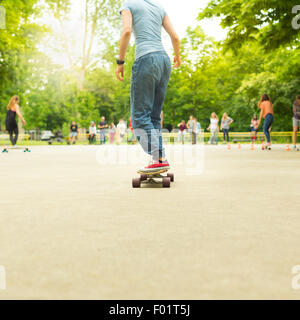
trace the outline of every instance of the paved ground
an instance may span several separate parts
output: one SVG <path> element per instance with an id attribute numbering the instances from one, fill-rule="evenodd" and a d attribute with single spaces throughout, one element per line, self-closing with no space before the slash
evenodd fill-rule
<path id="1" fill-rule="evenodd" d="M 176 180 L 170 189 L 151 188 L 131 189 L 131 179 L 143 161 L 137 147 L 103 147 L 59 147 L 37 147 L 27 154 L 19 150 L 12 150 L 7 154 L 0 154 L 0 263 L 6 270 L 6 290 L 0 290 L 0 299 L 14 298 L 123 299 L 262 299 L 300 299 L 300 290 L 292 290 L 292 267 L 300 264 L 300 153 L 284 151 L 284 146 L 276 147 L 271 152 L 258 150 L 250 151 L 248 146 L 227 151 L 225 146 L 194 149 L 178 147 L 169 149 L 171 158 L 177 158 L 172 169 Z"/>

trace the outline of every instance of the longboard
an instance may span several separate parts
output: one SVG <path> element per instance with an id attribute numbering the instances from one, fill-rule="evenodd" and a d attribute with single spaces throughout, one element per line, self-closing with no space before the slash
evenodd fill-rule
<path id="1" fill-rule="evenodd" d="M 11 150 L 23 150 L 24 153 L 29 152 L 30 152 L 32 151 L 28 148 L 30 147 L 10 147 L 12 146 L 8 147 L 6 146 L 2 148 L 1 152 L 4 153 L 8 153 L 10 149 Z"/>
<path id="2" fill-rule="evenodd" d="M 138 178 L 133 178 L 132 181 L 132 187 L 135 188 L 140 188 L 142 184 L 162 184 L 163 189 L 164 188 L 170 188 L 171 184 L 171 182 L 174 182 L 174 175 L 173 173 L 169 173 L 166 175 L 161 175 L 165 173 L 170 170 L 168 169 L 159 169 L 159 170 L 147 172 L 140 171 L 136 172 L 141 176 Z"/>

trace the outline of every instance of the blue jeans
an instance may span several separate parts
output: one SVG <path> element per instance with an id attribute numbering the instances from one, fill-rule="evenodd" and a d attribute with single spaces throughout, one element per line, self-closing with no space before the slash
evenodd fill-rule
<path id="1" fill-rule="evenodd" d="M 223 127 L 223 139 L 225 142 L 225 139 L 228 143 L 229 141 L 229 129 L 224 129 Z"/>
<path id="2" fill-rule="evenodd" d="M 269 113 L 268 115 L 267 113 L 264 123 L 263 130 L 265 135 L 267 139 L 268 144 L 269 143 L 271 142 L 269 130 L 271 126 L 272 125 L 274 120 L 274 116 L 273 115 Z"/>
<path id="3" fill-rule="evenodd" d="M 131 115 L 133 128 L 136 136 L 144 151 L 150 155 L 152 155 L 154 160 L 157 160 L 162 157 L 165 157 L 165 153 L 162 142 L 161 129 L 161 113 L 171 72 L 171 64 L 169 56 L 164 52 L 154 52 L 145 55 L 137 59 L 134 63 L 132 68 L 131 89 Z"/>
<path id="4" fill-rule="evenodd" d="M 106 140 L 106 131 L 107 130 L 103 129 L 101 130 L 100 131 L 100 144 L 105 144 Z"/>

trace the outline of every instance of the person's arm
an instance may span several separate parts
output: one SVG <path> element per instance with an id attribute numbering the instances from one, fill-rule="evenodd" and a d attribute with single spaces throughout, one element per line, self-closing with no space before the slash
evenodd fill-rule
<path id="1" fill-rule="evenodd" d="M 132 16 L 131 11 L 127 9 L 122 11 L 122 23 L 123 27 L 122 28 L 122 32 L 120 41 L 119 56 L 119 60 L 124 62 L 125 58 L 127 49 L 130 41 L 132 30 Z M 123 81 L 124 77 L 124 65 L 122 64 L 123 65 L 118 65 L 116 72 L 116 76 L 118 80 Z"/>
<path id="2" fill-rule="evenodd" d="M 25 124 L 26 126 L 26 122 L 23 117 L 20 111 L 20 109 L 18 105 L 16 107 L 16 113 L 21 120 L 24 126 Z"/>
<path id="3" fill-rule="evenodd" d="M 174 51 L 175 56 L 174 57 L 174 64 L 175 62 L 174 68 L 179 68 L 181 64 L 180 51 L 180 41 L 179 37 L 176 32 L 174 28 L 168 15 L 166 15 L 163 20 L 163 26 L 166 31 L 169 35 L 171 39 Z"/>

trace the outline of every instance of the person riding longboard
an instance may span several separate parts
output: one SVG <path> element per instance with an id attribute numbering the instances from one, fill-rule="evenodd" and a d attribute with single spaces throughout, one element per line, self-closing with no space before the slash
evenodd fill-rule
<path id="1" fill-rule="evenodd" d="M 261 110 L 257 128 L 258 129 L 261 123 L 263 117 L 264 121 L 263 130 L 267 141 L 266 146 L 266 150 L 271 150 L 271 137 L 270 133 L 271 129 L 274 119 L 274 114 L 273 105 L 270 98 L 268 94 L 263 94 L 260 99 L 258 106 Z"/>
<path id="2" fill-rule="evenodd" d="M 10 101 L 7 107 L 7 112 L 5 122 L 6 126 L 6 130 L 8 131 L 10 138 L 10 140 L 13 147 L 17 144 L 19 132 L 17 123 L 16 119 L 16 115 L 20 118 L 24 126 L 25 124 L 26 126 L 26 122 L 21 114 L 19 105 L 20 99 L 18 96 L 13 96 L 10 100 Z"/>
<path id="3" fill-rule="evenodd" d="M 120 44 L 119 56 L 117 60 L 118 68 L 117 66 L 116 75 L 119 80 L 123 82 L 124 74 L 124 66 L 126 53 L 133 29 L 136 44 L 135 61 L 132 68 L 131 89 L 131 115 L 133 128 L 136 136 L 144 151 L 152 157 L 150 164 L 139 170 L 142 172 L 147 172 L 164 168 L 168 170 L 169 164 L 165 156 L 165 152 L 162 141 L 161 130 L 161 113 L 171 72 L 171 65 L 169 56 L 166 53 L 162 44 L 161 35 L 162 25 L 171 38 L 175 54 L 174 63 L 174 68 L 179 68 L 181 64 L 180 51 L 180 40 L 172 25 L 170 19 L 161 5 L 155 1 L 149 0 L 126 0 L 120 10 L 123 26 Z"/>

